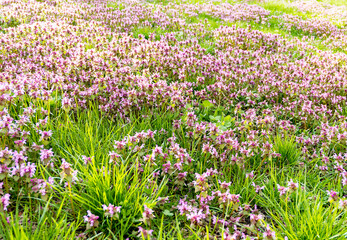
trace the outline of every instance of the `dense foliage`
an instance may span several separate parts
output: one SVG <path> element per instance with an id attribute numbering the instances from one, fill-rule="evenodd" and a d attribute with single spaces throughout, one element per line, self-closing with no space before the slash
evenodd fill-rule
<path id="1" fill-rule="evenodd" d="M 240 239 L 347 239 L 347 55 L 347 6 L 338 1 L 252 1 L 245 2 L 234 1 L 48 0 L 0 0 L 0 239 Z"/>

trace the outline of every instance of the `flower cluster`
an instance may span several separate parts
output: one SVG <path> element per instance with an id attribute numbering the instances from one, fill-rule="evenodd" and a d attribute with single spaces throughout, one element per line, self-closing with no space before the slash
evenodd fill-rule
<path id="1" fill-rule="evenodd" d="M 299 191 L 310 191 L 297 179 L 272 184 L 258 180 L 258 175 L 266 175 L 269 168 L 282 171 L 290 163 L 294 170 L 303 166 L 311 168 L 322 176 L 332 178 L 337 189 L 326 189 L 328 202 L 345 212 L 347 204 L 344 194 L 347 186 L 346 154 L 347 134 L 347 56 L 341 52 L 323 51 L 312 45 L 315 38 L 332 50 L 346 51 L 347 37 L 345 25 L 337 23 L 322 4 L 291 2 L 299 10 L 317 13 L 310 19 L 288 14 L 276 15 L 258 5 L 209 2 L 198 4 L 155 4 L 134 0 L 107 1 L 91 0 L 38 0 L 0 0 L 0 133 L 0 212 L 11 211 L 14 197 L 23 195 L 46 200 L 54 190 L 54 177 L 64 181 L 71 195 L 73 190 L 84 191 L 88 183 L 79 185 L 77 165 L 55 153 L 54 136 L 55 132 L 50 123 L 52 109 L 63 109 L 62 113 L 73 115 L 96 105 L 101 113 L 113 120 L 127 123 L 135 116 L 144 119 L 158 113 L 174 116 L 163 130 L 144 129 L 125 137 L 115 138 L 107 159 L 109 165 L 95 167 L 99 159 L 86 153 L 76 153 L 77 162 L 81 161 L 87 172 L 92 170 L 106 175 L 119 167 L 129 170 L 131 166 L 139 176 L 132 181 L 137 181 L 158 198 L 153 202 L 142 202 L 137 216 L 131 216 L 139 227 L 135 235 L 147 238 L 152 237 L 156 219 L 174 214 L 195 230 L 218 229 L 217 238 L 238 239 L 263 236 L 263 239 L 277 239 L 270 225 L 264 209 L 252 203 L 272 189 L 280 197 L 290 202 Z M 110 224 L 119 224 L 127 212 L 126 203 L 113 199 L 103 199 L 100 205 L 88 211 L 84 219 L 88 230 L 96 230 Z M 296 31 L 302 38 L 286 38 L 280 35 L 234 26 L 235 22 L 280 28 L 287 33 Z M 243 191 L 234 187 L 239 180 L 243 182 L 252 198 L 245 200 Z M 208 25 L 207 17 L 216 21 L 216 26 Z M 346 16 L 342 8 L 338 16 Z M 70 198 L 73 212 L 74 198 Z M 20 107 L 28 102 L 30 107 Z M 49 106 L 45 110 L 37 106 Z M 116 192 L 111 182 L 109 187 Z"/>
<path id="2" fill-rule="evenodd" d="M 0 152 L 0 178 L 2 182 L 0 184 L 0 193 L 3 209 L 7 210 L 10 204 L 9 199 L 12 193 L 18 194 L 20 191 L 24 194 L 32 194 L 43 199 L 47 199 L 47 192 L 52 192 L 53 178 L 47 176 L 47 179 L 36 178 L 43 176 L 36 174 L 37 166 L 41 164 L 49 169 L 53 167 L 55 156 L 53 151 L 46 146 L 50 141 L 52 133 L 50 130 L 46 131 L 46 124 L 48 119 L 46 110 L 31 107 L 23 108 L 22 113 L 18 117 L 18 119 L 14 119 L 5 107 L 2 104 L 2 109 L 0 112 L 0 136 L 3 146 Z M 31 141 L 37 139 L 37 143 Z"/>

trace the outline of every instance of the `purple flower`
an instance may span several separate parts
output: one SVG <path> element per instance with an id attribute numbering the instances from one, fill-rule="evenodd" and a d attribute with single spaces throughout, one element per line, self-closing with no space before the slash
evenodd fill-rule
<path id="1" fill-rule="evenodd" d="M 147 224 L 150 225 L 150 224 L 151 218 L 152 220 L 155 216 L 153 214 L 153 210 L 149 208 L 145 205 L 144 206 L 144 212 L 142 214 L 142 220 L 147 226 Z"/>
<path id="2" fill-rule="evenodd" d="M 97 227 L 99 223 L 97 219 L 99 219 L 99 216 L 97 216 L 93 214 L 92 214 L 90 210 L 88 210 L 86 216 L 83 216 L 85 222 L 87 222 L 87 229 L 89 229 L 93 227 Z"/>
<path id="3" fill-rule="evenodd" d="M 288 188 L 283 186 L 277 185 L 278 191 L 280 192 L 280 196 L 281 196 L 285 195 L 288 191 L 289 189 Z"/>
<path id="4" fill-rule="evenodd" d="M 333 202 L 337 201 L 339 197 L 338 196 L 338 192 L 336 192 L 332 190 L 328 191 L 327 190 L 327 194 L 329 195 L 329 200 L 327 201 L 332 202 Z"/>
<path id="5" fill-rule="evenodd" d="M 342 209 L 347 210 L 347 200 L 345 199 L 343 200 L 342 198 L 339 202 L 339 208 Z"/>
<path id="6" fill-rule="evenodd" d="M 138 231 L 139 233 L 137 236 L 141 238 L 142 238 L 142 237 L 146 239 L 152 235 L 153 231 L 154 230 L 145 230 L 145 229 L 141 227 L 140 226 Z"/>
<path id="7" fill-rule="evenodd" d="M 9 199 L 10 201 L 10 194 L 6 193 L 8 194 L 5 194 L 2 198 L 1 196 L 1 200 L 2 206 L 4 211 L 7 211 L 7 207 L 8 207 L 10 203 Z"/>
<path id="8" fill-rule="evenodd" d="M 85 165 L 87 165 L 87 164 L 92 162 L 92 158 L 91 157 L 87 157 L 83 155 L 82 156 L 82 160 L 83 160 Z"/>
<path id="9" fill-rule="evenodd" d="M 112 218 L 114 215 L 117 219 L 119 217 L 118 213 L 119 214 L 121 210 L 121 206 L 115 206 L 111 204 L 107 205 L 109 206 L 103 205 L 102 204 L 103 209 L 105 212 L 105 216 L 110 216 Z"/>
<path id="10" fill-rule="evenodd" d="M 270 229 L 270 227 L 267 227 L 265 233 L 264 231 L 263 236 L 264 240 L 274 240 L 276 239 L 276 235 L 275 232 Z"/>
<path id="11" fill-rule="evenodd" d="M 290 181 L 288 183 L 288 187 L 289 191 L 291 191 L 292 192 L 297 190 L 299 186 L 299 184 L 298 183 L 294 183 L 292 179 L 290 179 Z"/>
<path id="12" fill-rule="evenodd" d="M 255 188 L 255 192 L 258 193 L 262 191 L 265 187 L 266 186 L 261 186 L 261 188 L 258 184 L 257 186 L 254 182 L 252 182 L 252 186 Z"/>

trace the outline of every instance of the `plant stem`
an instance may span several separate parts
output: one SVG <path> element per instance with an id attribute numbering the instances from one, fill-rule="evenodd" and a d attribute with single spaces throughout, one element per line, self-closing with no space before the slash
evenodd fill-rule
<path id="1" fill-rule="evenodd" d="M 72 197 L 71 182 L 68 182 L 68 186 L 70 194 L 70 199 L 73 215 L 75 219 L 76 217 L 74 209 Z"/>

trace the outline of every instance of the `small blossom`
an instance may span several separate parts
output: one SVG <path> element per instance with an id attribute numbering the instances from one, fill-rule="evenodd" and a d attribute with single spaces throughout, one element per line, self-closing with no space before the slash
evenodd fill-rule
<path id="1" fill-rule="evenodd" d="M 86 217 L 85 215 L 84 217 L 84 221 L 87 222 L 87 229 L 94 228 L 92 227 L 97 227 L 99 223 L 97 219 L 99 219 L 99 216 L 97 216 L 93 214 L 92 214 L 90 210 L 89 211 L 88 209 Z"/>
<path id="2" fill-rule="evenodd" d="M 338 192 L 336 192 L 332 190 L 331 191 L 327 191 L 327 193 L 329 196 L 329 200 L 327 201 L 332 202 L 333 202 L 337 201 L 339 197 L 338 196 Z"/>
<path id="3" fill-rule="evenodd" d="M 82 156 L 82 160 L 83 160 L 85 165 L 86 165 L 92 162 L 92 158 L 91 157 L 87 157 L 83 155 Z"/>
<path id="4" fill-rule="evenodd" d="M 339 203 L 339 207 L 340 209 L 347 210 L 347 201 L 345 198 L 344 200 L 340 199 Z"/>
<path id="5" fill-rule="evenodd" d="M 276 239 L 276 235 L 275 232 L 270 229 L 270 227 L 267 227 L 265 233 L 264 231 L 263 236 L 264 240 L 274 240 Z"/>
<path id="6" fill-rule="evenodd" d="M 147 225 L 147 224 L 150 225 L 151 218 L 152 220 L 155 216 L 153 214 L 153 210 L 149 208 L 145 205 L 144 206 L 144 211 L 142 215 L 143 218 L 142 219 L 143 222 Z"/>
<path id="7" fill-rule="evenodd" d="M 1 198 L 1 203 L 4 211 L 7 211 L 7 207 L 8 207 L 10 203 L 9 199 L 10 201 L 10 194 L 6 193 L 8 194 L 6 194 L 2 197 Z"/>
<path id="8" fill-rule="evenodd" d="M 290 179 L 290 181 L 288 183 L 288 190 L 291 192 L 293 192 L 297 190 L 299 186 L 299 184 L 298 183 L 294 183 L 292 179 Z"/>
<path id="9" fill-rule="evenodd" d="M 110 216 L 112 218 L 114 215 L 117 219 L 119 216 L 119 214 L 121 210 L 121 206 L 115 206 L 111 204 L 107 205 L 109 206 L 103 205 L 102 204 L 103 209 L 105 212 L 105 216 Z"/>
<path id="10" fill-rule="evenodd" d="M 147 239 L 152 235 L 153 231 L 154 230 L 145 230 L 145 229 L 141 227 L 140 226 L 138 232 L 140 233 L 137 235 L 138 237 Z"/>
<path id="11" fill-rule="evenodd" d="M 278 185 L 277 186 L 279 193 L 280 191 L 280 196 L 281 196 L 285 195 L 288 191 L 289 189 L 285 187 Z"/>

